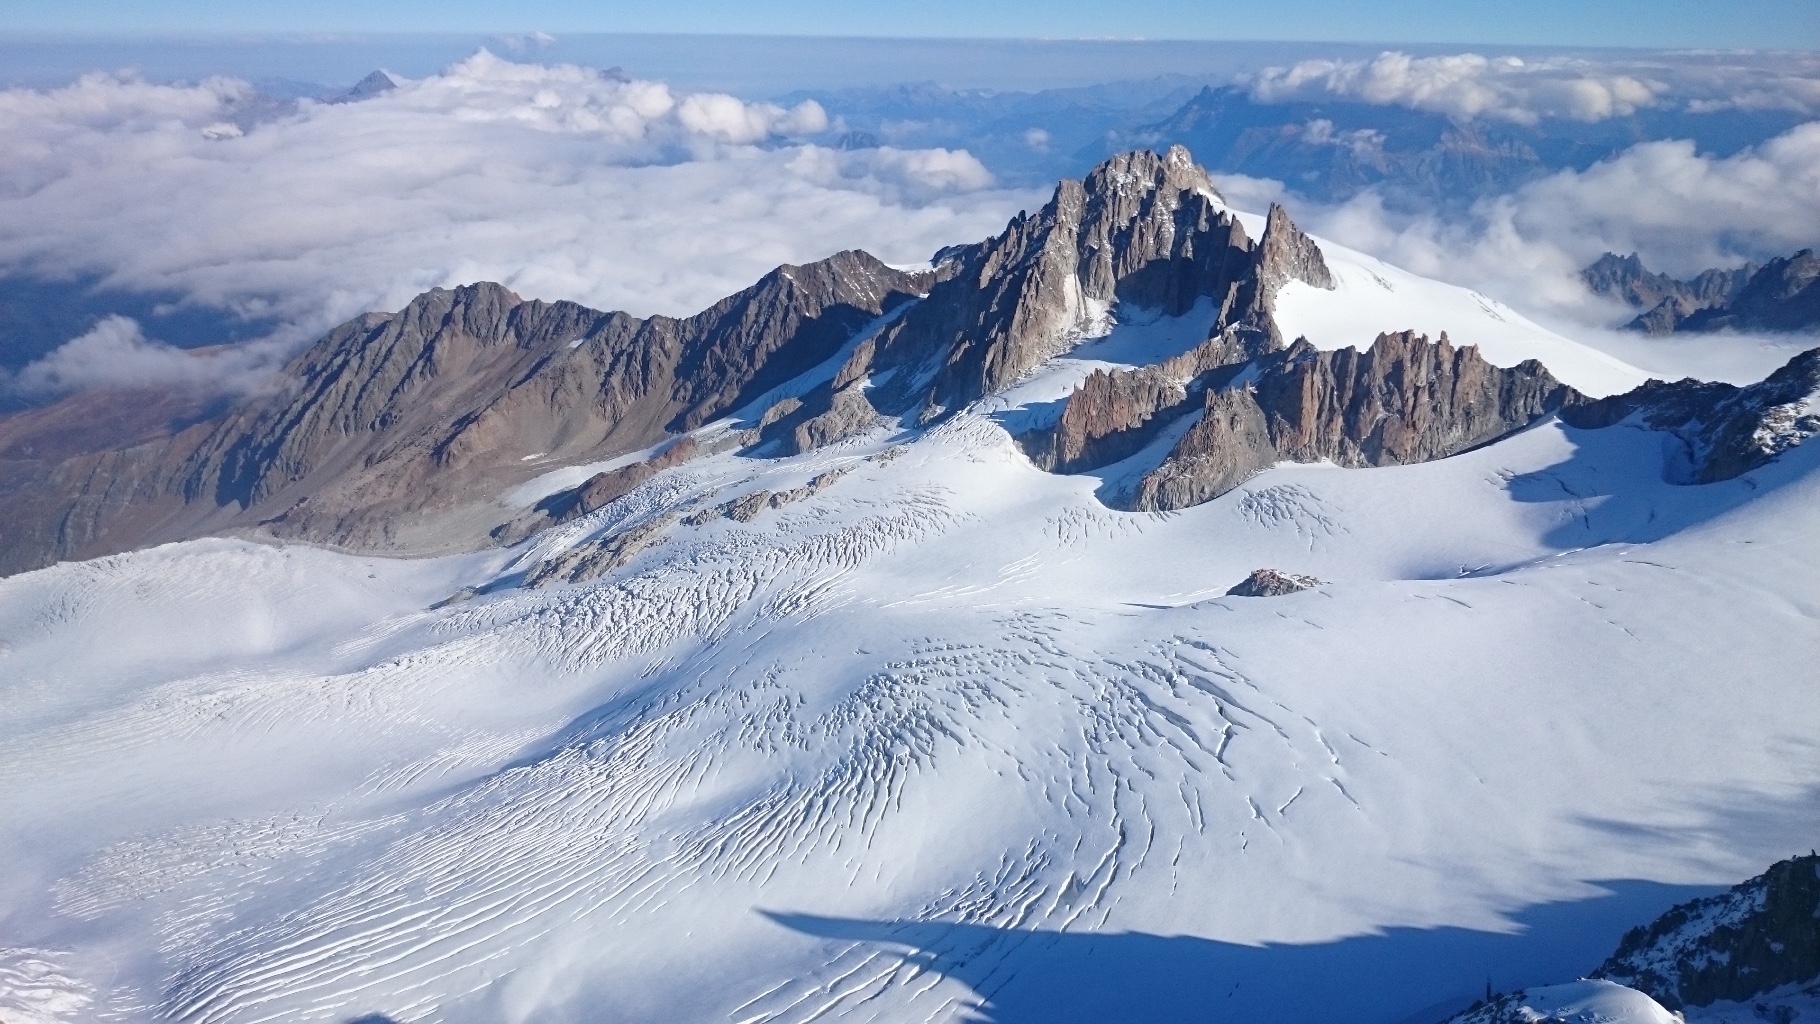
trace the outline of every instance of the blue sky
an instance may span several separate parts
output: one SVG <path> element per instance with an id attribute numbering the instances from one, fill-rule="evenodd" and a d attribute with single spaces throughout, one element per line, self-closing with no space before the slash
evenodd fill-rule
<path id="1" fill-rule="evenodd" d="M 246 0 L 0 0 L 0 30 L 22 32 L 187 33 L 212 32 L 486 32 L 542 30 L 552 32 L 650 32 L 958 37 L 1228 39 L 1587 46 L 1820 48 L 1820 4 L 1810 0 L 1584 0 L 1419 0 L 1390 4 L 1340 0 L 1295 0 L 1228 2 L 1213 0 L 915 0 L 699 0 L 665 5 L 617 0 L 331 0 L 283 4 Z"/>

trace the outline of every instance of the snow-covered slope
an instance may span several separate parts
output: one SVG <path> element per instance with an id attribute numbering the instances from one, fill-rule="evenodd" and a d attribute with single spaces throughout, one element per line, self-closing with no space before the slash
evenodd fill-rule
<path id="1" fill-rule="evenodd" d="M 1623 392 L 1640 384 L 1650 375 L 1626 362 L 1542 327 L 1506 305 L 1475 291 L 1417 276 L 1378 259 L 1323 239 L 1317 239 L 1336 286 L 1331 290 L 1318 289 L 1298 280 L 1287 283 L 1276 299 L 1276 319 L 1285 339 L 1304 337 L 1323 350 L 1351 346 L 1364 350 L 1380 332 L 1414 330 L 1432 337 L 1446 331 L 1456 345 L 1477 345 L 1489 363 L 1509 367 L 1530 358 L 1541 360 L 1556 378 L 1588 395 L 1601 396 Z M 1248 231 L 1263 227 L 1261 218 L 1240 216 Z"/>
<path id="2" fill-rule="evenodd" d="M 1679 1024 L 1679 1018 L 1643 993 L 1608 981 L 1584 980 L 1558 985 L 1535 987 L 1495 999 L 1485 1005 L 1451 1019 L 1447 1024 L 1538 1024 L 1542 1022 L 1561 1022 L 1565 1024 Z"/>
<path id="3" fill-rule="evenodd" d="M 787 460 L 705 456 L 513 551 L 412 562 L 211 539 L 0 579 L 0 1013 L 69 1021 L 876 1021 L 1439 1020 L 1482 992 L 1571 977 L 1594 966 L 1631 924 L 1815 838 L 1812 666 L 1820 655 L 1820 449 L 1803 445 L 1739 479 L 1691 488 L 1663 482 L 1661 434 L 1624 427 L 1579 431 L 1551 422 L 1454 458 L 1392 469 L 1277 468 L 1206 504 L 1166 515 L 1111 512 L 1093 497 L 1098 478 L 1038 472 L 1004 430 L 1096 366 L 1147 362 L 1205 336 L 1204 311 L 1126 327 L 922 434 L 887 428 Z M 659 541 L 610 574 L 577 586 L 513 587 L 543 557 L 669 516 Z M 741 495 L 790 490 L 833 468 L 849 471 L 816 494 L 741 521 L 713 511 Z M 1260 566 L 1330 581 L 1280 599 L 1218 596 Z M 1360 328 L 1428 327 L 1479 342 L 1444 311 Z M 1582 388 L 1541 337 L 1492 358 L 1538 357 Z"/>

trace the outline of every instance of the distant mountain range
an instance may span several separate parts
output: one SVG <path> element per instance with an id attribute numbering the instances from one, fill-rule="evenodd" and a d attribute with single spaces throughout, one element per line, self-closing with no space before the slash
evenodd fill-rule
<path id="1" fill-rule="evenodd" d="M 1583 271 L 1582 278 L 1595 293 L 1617 299 L 1643 311 L 1626 325 L 1627 329 L 1653 335 L 1714 332 L 1728 330 L 1747 332 L 1802 332 L 1820 329 L 1820 259 L 1812 249 L 1804 249 L 1790 257 L 1773 259 L 1761 267 L 1750 263 L 1732 270 L 1709 269 L 1685 281 L 1648 271 L 1636 253 L 1622 257 L 1608 252 Z"/>
<path id="2" fill-rule="evenodd" d="M 1583 169 L 1642 141 L 1691 138 L 1702 152 L 1729 155 L 1801 124 L 1803 117 L 1788 111 L 1738 111 L 1692 114 L 1676 109 L 1650 109 L 1593 122 L 1547 117 L 1530 124 L 1486 118 L 1463 119 L 1407 107 L 1344 100 L 1260 102 L 1243 87 L 1169 78 L 1019 94 L 949 89 L 932 82 L 860 89 L 808 91 L 783 96 L 785 103 L 813 97 L 843 122 L 845 145 L 940 146 L 969 149 L 1009 185 L 1032 185 L 1061 176 L 1077 176 L 1112 153 L 1139 147 L 1187 146 L 1211 172 L 1280 180 L 1298 195 L 1324 202 L 1342 201 L 1368 189 L 1378 189 L 1392 206 L 1423 209 L 1458 208 L 1562 169 Z"/>

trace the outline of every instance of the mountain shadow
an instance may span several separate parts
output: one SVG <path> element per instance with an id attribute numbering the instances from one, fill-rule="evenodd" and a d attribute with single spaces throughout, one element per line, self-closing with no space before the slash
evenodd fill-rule
<path id="1" fill-rule="evenodd" d="M 1511 497 L 1520 502 L 1568 502 L 1577 510 L 1544 536 L 1547 543 L 1563 548 L 1580 548 L 1612 543 L 1645 543 L 1660 540 L 1720 516 L 1803 479 L 1820 469 L 1820 446 L 1806 445 L 1790 448 L 1762 466 L 1734 478 L 1699 484 L 1669 483 L 1676 462 L 1685 459 L 1683 442 L 1669 432 L 1624 425 L 1593 430 L 1561 427 L 1575 446 L 1571 455 L 1560 463 L 1509 478 L 1506 486 Z"/>
<path id="2" fill-rule="evenodd" d="M 1490 986 L 1501 991 L 1578 976 L 1597 967 L 1630 928 L 1681 902 L 1722 889 L 1627 880 L 1597 883 L 1606 893 L 1586 900 L 1538 905 L 1513 914 L 1514 932 L 1500 933 L 1459 928 L 1401 928 L 1324 943 L 1254 946 L 1199 938 L 1138 933 L 1033 931 L 935 922 L 861 920 L 766 912 L 768 918 L 801 934 L 896 949 L 906 962 L 960 981 L 980 997 L 976 1020 L 988 1024 L 1160 1024 L 1167 1022 L 1272 1022 L 1276 1024 L 1431 1024 L 1468 1005 Z M 1219 908 L 1210 905 L 1207 918 L 1217 922 Z"/>

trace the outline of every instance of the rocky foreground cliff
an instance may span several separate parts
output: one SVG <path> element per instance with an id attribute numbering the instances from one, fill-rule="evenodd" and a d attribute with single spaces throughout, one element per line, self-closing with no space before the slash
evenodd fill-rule
<path id="1" fill-rule="evenodd" d="M 1603 1021 L 1660 1024 L 1746 1019 L 1790 1024 L 1820 1008 L 1820 857 L 1811 853 L 1776 863 L 1763 873 L 1720 893 L 1675 906 L 1653 921 L 1626 933 L 1615 951 L 1585 980 L 1492 996 L 1451 1019 L 1446 1024 L 1533 1024 L 1550 1021 Z"/>

